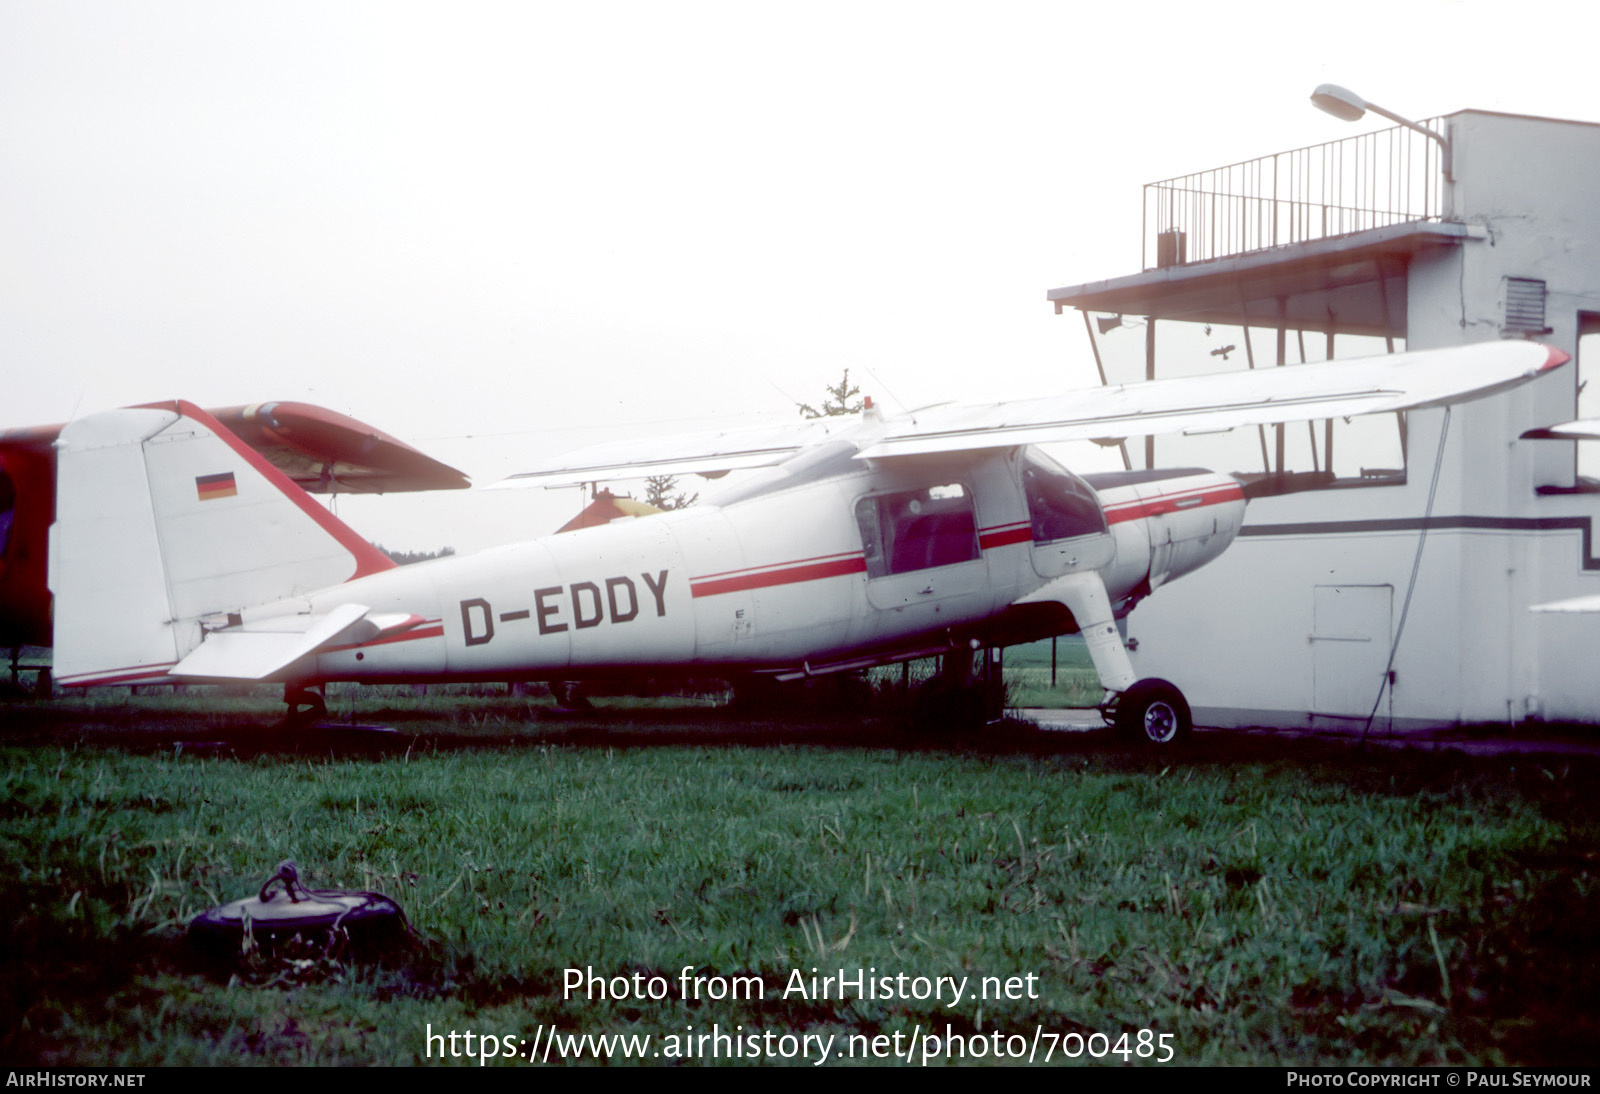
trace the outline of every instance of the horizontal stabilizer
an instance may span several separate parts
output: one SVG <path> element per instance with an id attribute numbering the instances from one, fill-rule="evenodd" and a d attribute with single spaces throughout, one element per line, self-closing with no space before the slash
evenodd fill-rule
<path id="1" fill-rule="evenodd" d="M 170 676 L 195 679 L 263 680 L 324 646 L 333 644 L 364 619 L 369 611 L 365 606 L 345 603 L 322 615 L 284 616 L 214 631 L 206 635 L 201 644 L 170 670 Z"/>
<path id="2" fill-rule="evenodd" d="M 154 680 L 165 674 L 226 679 L 260 679 L 328 640 L 320 629 L 314 642 L 306 634 L 215 628 L 219 622 L 393 567 L 394 563 L 201 409 L 182 402 L 108 412 L 79 419 L 62 429 L 57 440 L 57 513 L 50 534 L 49 577 L 54 599 L 54 652 L 57 680 L 67 687 Z M 339 624 L 342 631 L 360 614 Z"/>

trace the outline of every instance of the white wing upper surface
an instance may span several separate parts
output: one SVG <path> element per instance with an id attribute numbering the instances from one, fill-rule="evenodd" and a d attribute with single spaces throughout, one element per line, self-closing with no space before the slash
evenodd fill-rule
<path id="1" fill-rule="evenodd" d="M 1556 439 L 1579 440 L 1600 439 L 1600 419 L 1579 419 L 1542 428 L 1529 430 L 1520 435 L 1524 439 Z"/>
<path id="2" fill-rule="evenodd" d="M 771 466 L 784 462 L 803 449 L 825 441 L 855 426 L 855 419 L 824 419 L 709 432 L 632 439 L 589 446 L 559 455 L 547 463 L 509 477 L 495 486 L 567 486 L 620 477 L 636 478 L 689 473 L 714 475 L 733 470 Z"/>
<path id="3" fill-rule="evenodd" d="M 1110 386 L 1015 402 L 944 407 L 892 422 L 884 437 L 861 453 L 866 458 L 1161 433 L 1222 431 L 1236 427 L 1424 408 L 1481 397 L 1526 381 L 1567 361 L 1566 353 L 1532 342 L 1492 342 L 1454 348 Z"/>
<path id="4" fill-rule="evenodd" d="M 1566 362 L 1568 354 L 1540 343 L 1501 341 L 1449 348 L 1092 388 L 1027 400 L 938 406 L 885 420 L 871 412 L 863 416 L 748 429 L 623 441 L 582 449 L 508 479 L 504 484 L 567 485 L 607 478 L 722 471 L 775 465 L 825 440 L 850 439 L 859 444 L 858 458 L 868 459 L 1069 441 L 1183 432 L 1217 432 L 1240 427 L 1433 407 L 1480 398 L 1530 380 Z"/>

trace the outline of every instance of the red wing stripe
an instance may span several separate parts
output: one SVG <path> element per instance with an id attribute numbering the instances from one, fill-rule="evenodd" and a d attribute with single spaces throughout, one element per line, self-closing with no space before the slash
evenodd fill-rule
<path id="1" fill-rule="evenodd" d="M 736 576 L 718 578 L 714 580 L 691 580 L 692 597 L 697 598 L 753 589 L 805 582 L 867 571 L 864 556 L 853 555 L 824 561 L 805 563 L 763 572 L 746 573 L 734 572 Z"/>

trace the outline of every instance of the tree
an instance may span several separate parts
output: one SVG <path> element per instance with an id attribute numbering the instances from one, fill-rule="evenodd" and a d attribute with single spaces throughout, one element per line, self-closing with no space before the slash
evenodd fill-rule
<path id="1" fill-rule="evenodd" d="M 826 388 L 829 398 L 822 403 L 820 409 L 805 403 L 797 404 L 801 416 L 808 419 L 853 415 L 859 413 L 863 407 L 863 401 L 858 399 L 852 404 L 851 398 L 859 394 L 859 387 L 849 384 L 848 369 L 844 369 L 840 384 Z"/>
<path id="2" fill-rule="evenodd" d="M 663 510 L 674 510 L 688 507 L 698 499 L 698 493 L 686 495 L 681 491 L 675 491 L 677 477 L 672 475 L 646 477 L 646 486 L 645 503 Z"/>
<path id="3" fill-rule="evenodd" d="M 437 551 L 398 551 L 387 548 L 374 542 L 373 546 L 398 565 L 407 565 L 436 558 L 453 556 L 455 552 L 453 547 L 446 546 Z"/>
<path id="4" fill-rule="evenodd" d="M 862 399 L 852 399 L 859 394 L 860 388 L 849 382 L 849 370 L 844 369 L 839 384 L 825 388 L 828 398 L 823 401 L 820 408 L 804 403 L 796 404 L 802 417 L 812 419 L 856 415 L 862 410 L 864 403 Z M 687 495 L 680 491 L 675 491 L 677 476 L 664 475 L 646 478 L 645 502 L 663 510 L 681 509 L 691 505 L 698 499 L 698 493 Z"/>

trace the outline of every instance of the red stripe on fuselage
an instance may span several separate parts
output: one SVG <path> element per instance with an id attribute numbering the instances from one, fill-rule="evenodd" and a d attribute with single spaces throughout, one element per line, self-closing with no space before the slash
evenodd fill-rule
<path id="1" fill-rule="evenodd" d="M 864 555 L 852 554 L 841 557 L 827 557 L 820 561 L 806 561 L 795 564 L 781 564 L 777 567 L 756 572 L 729 571 L 732 576 L 713 575 L 709 578 L 691 579 L 691 591 L 694 598 L 810 581 L 865 572 L 866 564 Z"/>
<path id="2" fill-rule="evenodd" d="M 751 574 L 759 571 L 772 570 L 828 561 L 853 558 L 859 559 L 863 558 L 863 551 L 852 551 L 822 556 L 813 556 L 806 559 L 741 568 L 733 570 L 715 572 L 690 578 L 691 583 L 706 581 L 712 579 Z"/>
<path id="3" fill-rule="evenodd" d="M 691 578 L 691 591 L 694 598 L 811 581 L 866 572 L 864 555 L 851 553 L 723 572 Z M 1243 499 L 1242 487 L 1234 483 L 1208 484 L 1148 499 L 1136 499 L 1104 506 L 1108 524 L 1144 518 Z M 980 529 L 979 544 L 981 551 L 1034 541 L 1030 522 Z"/>
<path id="4" fill-rule="evenodd" d="M 1109 525 L 1189 510 L 1243 499 L 1242 487 L 1237 484 L 1209 484 L 1205 486 L 1169 494 L 1106 505 L 1104 511 Z"/>
<path id="5" fill-rule="evenodd" d="M 316 651 L 320 653 L 338 652 L 353 649 L 363 649 L 382 645 L 428 638 L 443 637 L 444 629 L 441 624 L 432 626 L 423 625 L 411 630 L 372 639 L 367 641 L 331 647 Z"/>
<path id="6" fill-rule="evenodd" d="M 979 530 L 979 548 L 985 550 L 1020 543 L 1031 542 L 1033 538 L 1031 523 L 1023 522 L 1016 525 L 1003 525 Z"/>
<path id="7" fill-rule="evenodd" d="M 691 578 L 691 593 L 695 598 L 810 581 L 865 572 L 866 566 L 864 554 L 852 552 L 843 554 L 722 572 Z M 1001 525 L 979 531 L 979 548 L 983 550 L 1033 541 L 1030 522 L 1022 522 L 1014 525 Z"/>

